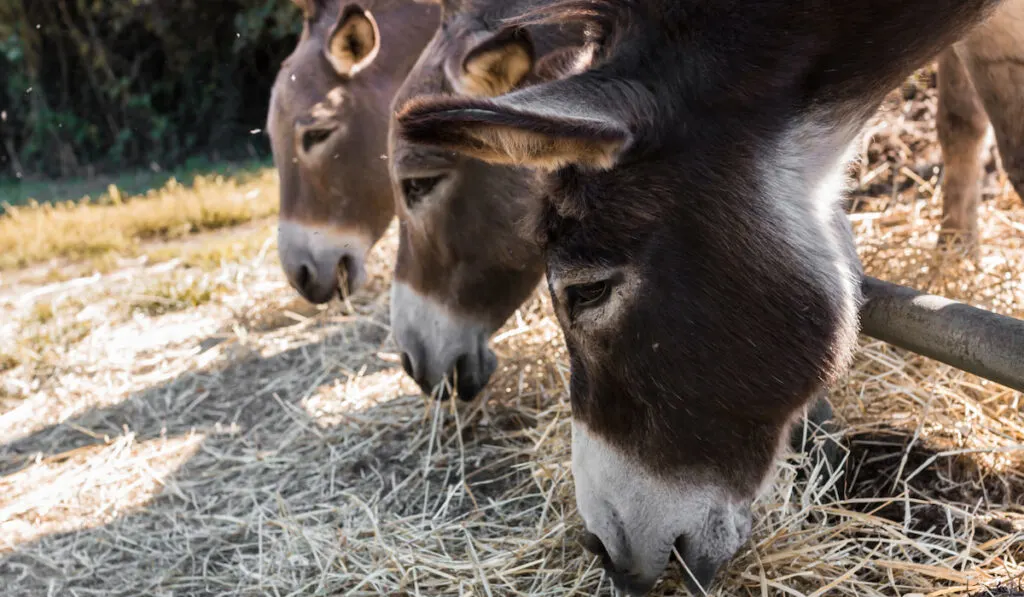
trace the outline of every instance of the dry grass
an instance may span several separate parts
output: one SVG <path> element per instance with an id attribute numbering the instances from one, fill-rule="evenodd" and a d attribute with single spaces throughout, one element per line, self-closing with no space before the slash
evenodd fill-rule
<path id="1" fill-rule="evenodd" d="M 11 207 L 0 218 L 0 271 L 54 259 L 102 258 L 113 252 L 123 255 L 136 253 L 140 240 L 179 238 L 200 231 L 228 227 L 277 213 L 276 172 L 269 169 L 241 182 L 220 176 L 196 177 L 192 185 L 187 188 L 172 179 L 162 188 L 137 197 L 123 198 L 115 186 L 96 203 L 37 204 L 26 207 Z"/>
<path id="2" fill-rule="evenodd" d="M 129 284 L 115 272 L 85 286 L 57 285 L 44 294 L 12 296 L 0 312 L 0 344 L 16 345 L 28 335 L 84 321 L 90 333 L 53 351 L 40 374 L 27 354 L 2 377 L 20 395 L 0 413 L 0 580 L 7 595 L 608 595 L 599 565 L 574 542 L 579 526 L 572 495 L 565 350 L 545 292 L 540 292 L 510 320 L 493 342 L 503 364 L 481 400 L 470 404 L 425 402 L 401 371 L 387 325 L 387 287 L 396 240 L 394 227 L 370 260 L 371 284 L 346 307 L 314 308 L 296 299 L 280 274 L 271 244 L 200 267 L 183 268 L 177 260 L 137 271 Z M 782 462 L 777 481 L 759 501 L 753 538 L 721 576 L 712 595 L 927 595 L 1008 594 L 1024 575 L 1024 406 L 1021 394 L 865 338 L 853 367 L 830 397 L 845 425 L 846 459 L 840 471 L 823 470 L 812 457 L 795 455 Z M 870 274 L 947 292 L 1010 315 L 1024 316 L 1021 234 L 1024 209 L 993 174 L 982 217 L 985 246 L 977 263 L 936 254 L 937 181 L 903 187 L 901 178 L 878 173 L 858 194 L 855 225 Z M 122 307 L 152 279 L 182 280 L 202 275 L 219 288 L 209 301 L 187 310 L 159 314 Z M 895 100 L 884 117 L 897 134 L 879 141 L 881 151 L 856 175 L 862 179 L 929 124 L 935 99 L 929 89 L 907 106 Z M 654 594 L 683 594 L 680 565 L 673 564 Z M 929 159 L 923 147 L 889 166 L 895 173 L 900 160 Z"/>
<path id="3" fill-rule="evenodd" d="M 178 259 L 184 267 L 197 268 L 207 272 L 219 269 L 225 265 L 250 260 L 264 249 L 270 235 L 276 233 L 276 219 L 268 222 L 260 222 L 243 230 L 235 227 L 229 234 L 195 238 L 195 242 L 175 243 L 166 243 L 145 247 L 142 251 L 146 263 L 155 264 Z"/>

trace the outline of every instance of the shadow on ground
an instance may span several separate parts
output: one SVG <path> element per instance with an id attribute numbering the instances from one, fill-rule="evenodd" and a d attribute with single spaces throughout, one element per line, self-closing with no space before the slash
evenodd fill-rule
<path id="1" fill-rule="evenodd" d="M 852 508 L 896 522 L 918 533 L 960 534 L 965 523 L 964 516 L 949 516 L 949 508 L 971 512 L 980 507 L 991 509 L 997 507 L 1024 508 L 1024 487 L 1015 486 L 1004 477 L 988 469 L 970 453 L 949 454 L 956 451 L 940 448 L 906 430 L 883 427 L 870 432 L 855 434 L 846 439 L 850 450 L 845 479 L 845 492 Z M 978 541 L 1013 531 L 1012 521 L 996 517 L 986 520 L 975 520 Z"/>
<path id="2" fill-rule="evenodd" d="M 354 320 L 344 332 L 269 356 L 224 357 L 208 369 L 188 373 L 109 408 L 96 409 L 0 447 L 0 475 L 9 481 L 43 466 L 55 470 L 50 480 L 59 487 L 63 467 L 71 467 L 77 480 L 68 497 L 98 491 L 95 517 L 78 516 L 96 523 L 19 542 L 0 556 L 0 582 L 6 595 L 210 595 L 321 594 L 356 588 L 368 581 L 359 568 L 374 556 L 355 547 L 395 519 L 422 516 L 426 524 L 473 519 L 485 530 L 488 520 L 508 516 L 502 508 L 479 508 L 506 494 L 511 484 L 529 484 L 529 473 L 520 466 L 524 419 L 499 405 L 491 406 L 489 424 L 457 422 L 417 396 L 401 396 L 389 380 L 402 374 L 370 352 L 348 353 L 344 346 L 356 335 L 362 344 L 384 344 L 384 327 Z M 102 461 L 127 457 L 137 483 L 153 487 L 153 496 L 125 512 L 102 496 L 111 478 L 89 476 L 88 469 L 102 470 Z M 131 455 L 150 445 L 194 437 L 185 463 L 162 479 L 144 479 L 160 463 Z M 376 393 L 381 401 L 345 402 L 355 393 L 351 371 L 359 371 L 358 380 L 374 379 L 393 390 Z M 50 512 L 16 513 L 26 526 L 45 525 Z M 320 416 L 310 404 L 330 410 L 331 416 Z M 514 511 L 529 511 L 526 504 L 510 504 Z M 198 342 L 211 349 L 217 342 Z"/>

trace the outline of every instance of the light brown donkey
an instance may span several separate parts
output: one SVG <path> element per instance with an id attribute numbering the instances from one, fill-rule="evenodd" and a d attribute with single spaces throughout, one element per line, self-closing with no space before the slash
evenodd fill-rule
<path id="1" fill-rule="evenodd" d="M 440 21 L 438 8 L 402 0 L 365 0 L 360 4 L 330 0 L 295 0 L 304 13 L 305 23 L 297 47 L 283 63 L 272 90 L 267 126 L 280 179 L 279 253 L 290 283 L 307 299 L 316 303 L 328 302 L 338 291 L 353 292 L 365 277 L 364 264 L 366 253 L 385 231 L 394 213 L 386 159 L 386 138 L 390 101 Z"/>
<path id="2" fill-rule="evenodd" d="M 978 239 L 978 208 L 980 197 L 981 154 L 988 125 L 991 120 L 1003 166 L 1018 195 L 1024 196 L 1024 4 L 1009 1 L 989 19 L 961 41 L 944 51 L 939 58 L 939 108 L 937 126 L 945 163 L 942 242 L 963 241 L 966 246 L 976 250 Z"/>

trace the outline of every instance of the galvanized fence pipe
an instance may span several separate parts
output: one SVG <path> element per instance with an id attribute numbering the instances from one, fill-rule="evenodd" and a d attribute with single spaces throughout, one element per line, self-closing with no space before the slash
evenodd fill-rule
<path id="1" fill-rule="evenodd" d="M 862 286 L 866 300 L 861 310 L 861 329 L 864 334 L 950 365 L 962 370 L 1024 392 L 1024 321 L 984 310 L 939 296 L 923 293 L 916 290 L 870 277 L 865 277 Z"/>

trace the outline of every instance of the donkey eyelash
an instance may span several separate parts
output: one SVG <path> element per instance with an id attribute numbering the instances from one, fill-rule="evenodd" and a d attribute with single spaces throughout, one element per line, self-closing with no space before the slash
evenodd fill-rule
<path id="1" fill-rule="evenodd" d="M 333 131 L 333 129 L 311 129 L 304 132 L 302 136 L 302 143 L 303 151 L 308 152 L 315 146 L 327 140 Z"/>
<path id="2" fill-rule="evenodd" d="M 567 305 L 569 313 L 571 318 L 575 318 L 581 311 L 596 307 L 605 302 L 610 295 L 612 281 L 608 279 L 584 284 L 579 284 L 571 286 L 566 289 Z"/>
<path id="3" fill-rule="evenodd" d="M 445 174 L 429 177 L 407 178 L 402 181 L 402 191 L 408 208 L 412 208 L 433 191 L 436 187 L 445 177 Z"/>

